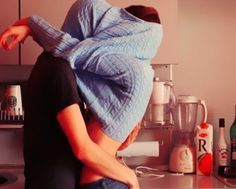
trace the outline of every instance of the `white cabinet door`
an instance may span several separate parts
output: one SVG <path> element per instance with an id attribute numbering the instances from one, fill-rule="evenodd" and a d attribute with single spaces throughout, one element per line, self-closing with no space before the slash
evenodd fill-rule
<path id="1" fill-rule="evenodd" d="M 75 0 L 41 0 L 37 1 L 29 0 L 22 0 L 21 4 L 22 8 L 22 17 L 26 17 L 32 15 L 38 15 L 42 17 L 48 21 L 49 23 L 58 28 L 60 28 L 64 21 L 64 19 L 69 9 Z M 22 46 L 22 64 L 25 65 L 34 65 L 37 58 L 42 51 L 42 48 L 37 44 L 33 41 L 31 37 L 28 37 L 25 42 Z"/>
<path id="2" fill-rule="evenodd" d="M 13 24 L 18 18 L 18 0 L 8 0 L 3 2 L 3 0 L 1 0 L 0 11 L 0 32 L 2 33 L 8 26 Z M 9 51 L 6 51 L 1 48 L 0 49 L 0 65 L 15 65 L 19 63 L 18 50 L 18 46 L 16 46 L 13 50 Z"/>

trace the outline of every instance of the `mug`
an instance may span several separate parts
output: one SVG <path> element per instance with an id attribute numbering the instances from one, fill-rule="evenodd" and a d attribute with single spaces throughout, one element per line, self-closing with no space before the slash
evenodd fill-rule
<path id="1" fill-rule="evenodd" d="M 168 104 L 170 99 L 173 85 L 171 81 L 159 81 L 159 79 L 158 78 L 154 78 L 153 85 L 153 89 L 150 101 L 153 104 Z"/>
<path id="2" fill-rule="evenodd" d="M 8 112 L 12 115 L 22 115 L 23 113 L 22 99 L 21 92 L 21 86 L 19 85 L 8 85 L 5 90 L 3 100 L 1 109 L 2 109 Z"/>

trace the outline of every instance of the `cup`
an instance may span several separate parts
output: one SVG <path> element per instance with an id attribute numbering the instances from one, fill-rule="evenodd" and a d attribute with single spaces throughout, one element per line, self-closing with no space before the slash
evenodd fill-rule
<path id="1" fill-rule="evenodd" d="M 153 83 L 153 89 L 152 94 L 150 100 L 150 108 L 151 114 L 150 116 L 151 122 L 156 123 L 163 125 L 165 124 L 168 118 L 165 116 L 169 116 L 169 104 L 171 99 L 171 95 L 173 92 L 173 85 L 171 81 L 159 81 L 159 78 L 154 78 Z"/>
<path id="2" fill-rule="evenodd" d="M 2 104 L 1 109 L 5 110 L 6 111 L 12 115 L 22 115 L 23 113 L 22 99 L 21 92 L 21 86 L 19 85 L 8 85 L 5 90 Z"/>
<path id="3" fill-rule="evenodd" d="M 167 83 L 169 82 L 163 81 L 154 81 L 153 85 L 153 89 L 151 99 L 151 103 L 154 104 L 165 104 L 169 103 L 170 94 L 170 90 L 171 86 Z"/>

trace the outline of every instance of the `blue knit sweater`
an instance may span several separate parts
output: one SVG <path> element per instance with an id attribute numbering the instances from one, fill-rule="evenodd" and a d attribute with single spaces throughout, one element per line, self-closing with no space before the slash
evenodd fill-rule
<path id="1" fill-rule="evenodd" d="M 76 74 L 77 82 L 83 96 L 86 101 L 88 106 L 102 123 L 102 129 L 107 135 L 120 142 L 124 141 L 134 127 L 144 114 L 152 91 L 152 87 L 153 71 L 150 65 L 150 61 L 155 55 L 160 45 L 162 38 L 162 26 L 159 24 L 146 22 L 130 14 L 122 8 L 113 7 L 104 0 L 77 0 L 72 6 L 67 15 L 61 30 L 52 26 L 42 18 L 38 16 L 30 16 L 29 25 L 32 30 L 34 40 L 47 52 L 51 52 L 54 56 L 64 58 L 70 63 Z"/>

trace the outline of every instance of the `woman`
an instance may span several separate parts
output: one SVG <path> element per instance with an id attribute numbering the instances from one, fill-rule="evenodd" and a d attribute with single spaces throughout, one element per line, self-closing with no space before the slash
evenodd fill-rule
<path id="1" fill-rule="evenodd" d="M 67 61 L 74 70 L 76 77 L 72 83 L 76 82 L 79 87 L 80 92 L 85 101 L 95 116 L 87 125 L 89 136 L 87 133 L 83 119 L 80 115 L 80 109 L 77 104 L 79 99 L 70 101 L 53 110 L 53 111 L 63 130 L 76 158 L 81 160 L 85 166 L 82 172 L 80 182 L 83 187 L 96 187 L 105 181 L 100 179 L 105 176 L 120 181 L 120 184 L 112 180 L 107 182 L 125 187 L 122 183 L 126 184 L 131 188 L 138 188 L 137 178 L 132 171 L 118 163 L 114 157 L 117 150 L 133 129 L 136 124 L 142 117 L 144 113 L 151 93 L 153 72 L 149 64 L 150 60 L 155 54 L 160 44 L 162 33 L 162 27 L 158 24 L 148 23 L 130 14 L 131 10 L 111 7 L 106 1 L 100 0 L 83 0 L 75 2 L 68 14 L 61 30 L 57 30 L 40 17 L 34 16 L 18 21 L 1 35 L 0 40 L 0 45 L 6 49 L 10 49 L 30 35 L 48 52 L 54 56 L 43 54 L 37 62 L 52 62 L 43 67 L 43 63 L 37 63 L 29 81 L 30 91 L 34 91 L 29 99 L 33 99 L 32 104 L 36 97 L 43 99 L 48 97 L 37 96 L 44 88 L 40 82 L 42 78 L 47 78 L 51 74 L 44 70 L 57 70 L 59 66 L 53 67 L 62 59 L 53 58 L 58 57 Z M 36 158 L 28 158 L 26 154 L 26 182 L 40 176 L 36 170 L 32 171 L 32 159 Z M 153 15 L 157 15 L 153 9 L 142 7 L 142 12 L 138 11 L 138 13 L 149 19 Z M 33 120 L 30 115 L 33 111 L 29 105 L 28 110 L 28 123 L 26 113 L 26 124 L 31 126 Z M 30 141 L 30 131 L 35 132 L 35 137 L 37 132 L 28 126 L 25 132 L 25 138 Z M 8 45 L 5 40 L 11 35 L 17 37 Z M 41 90 L 35 93 L 34 86 L 42 86 Z M 51 91 L 52 95 L 63 94 L 63 90 L 59 87 L 60 90 L 56 94 Z M 56 170 L 53 174 L 49 174 L 46 180 L 49 181 L 50 175 L 56 175 Z M 62 101 L 58 100 L 55 104 L 59 104 L 65 101 L 64 97 Z M 43 71 L 49 74 L 44 77 L 41 76 Z M 60 71 L 53 74 L 61 77 Z M 46 110 L 42 108 L 41 113 L 46 117 L 43 113 Z M 25 142 L 25 149 L 30 145 Z M 45 85 L 51 84 L 44 80 Z M 47 133 L 54 133 L 50 129 Z M 47 155 L 44 160 L 50 159 Z M 73 90 L 67 90 L 74 94 Z M 59 80 L 64 87 L 63 81 Z M 52 67 L 52 69 L 48 69 L 47 66 Z M 39 102 L 38 106 L 44 104 Z M 42 188 L 46 188 L 46 183 Z M 50 91 L 50 87 L 46 88 Z M 53 98 L 49 102 L 53 102 Z M 58 181 L 62 179 L 54 179 Z M 51 157 L 56 157 L 51 154 Z M 76 175 L 75 172 L 71 175 Z M 52 183 L 52 188 L 55 183 Z"/>

